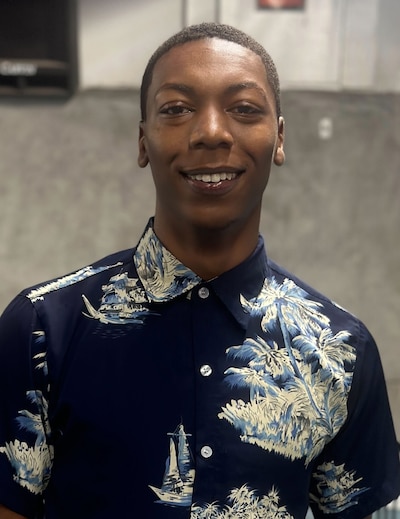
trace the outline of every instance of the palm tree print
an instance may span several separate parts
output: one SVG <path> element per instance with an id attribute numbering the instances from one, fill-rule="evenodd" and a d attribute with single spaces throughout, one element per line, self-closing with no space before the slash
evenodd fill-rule
<path id="1" fill-rule="evenodd" d="M 249 389 L 249 401 L 233 400 L 223 407 L 219 417 L 226 420 L 239 430 L 241 440 L 281 454 L 291 459 L 304 458 L 306 465 L 321 452 L 326 442 L 332 438 L 343 424 L 347 416 L 346 397 L 352 383 L 352 370 L 355 360 L 354 348 L 346 342 L 350 336 L 348 331 L 332 334 L 329 318 L 321 312 L 321 303 L 310 300 L 308 294 L 291 280 L 285 279 L 281 285 L 274 279 L 266 280 L 259 295 L 250 301 L 242 297 L 242 305 L 247 312 L 260 320 L 261 335 L 247 338 L 242 345 L 232 347 L 227 350 L 228 357 L 241 361 L 246 365 L 239 367 L 231 367 L 226 370 L 226 382 L 233 387 Z M 271 337 L 278 330 L 283 338 L 282 348 Z"/>
<path id="2" fill-rule="evenodd" d="M 188 291 L 201 282 L 202 279 L 181 263 L 167 250 L 160 243 L 152 228 L 149 228 L 144 235 L 138 246 L 134 257 L 134 261 L 140 278 L 145 284 L 146 291 L 152 301 L 160 302 L 165 301 L 177 295 Z"/>
<path id="3" fill-rule="evenodd" d="M 6 455 L 13 469 L 13 478 L 22 487 L 26 488 L 34 494 L 41 494 L 49 482 L 54 452 L 53 447 L 46 442 L 50 434 L 50 426 L 48 418 L 48 402 L 43 392 L 37 389 L 27 391 L 26 396 L 30 407 L 34 412 L 27 409 L 20 410 L 16 420 L 21 430 L 25 431 L 36 441 L 29 443 L 16 439 L 0 447 L 0 453 Z M 42 370 L 46 375 L 47 371 L 46 353 L 44 349 L 33 356 L 33 360 L 36 364 L 35 369 Z M 44 331 L 33 332 L 33 341 L 39 344 L 44 343 Z"/>
<path id="4" fill-rule="evenodd" d="M 222 506 L 215 503 L 208 503 L 203 505 L 193 504 L 191 510 L 191 519 L 286 519 L 294 519 L 287 511 L 285 506 L 279 506 L 279 495 L 276 489 L 272 488 L 267 495 L 259 497 L 255 491 L 244 484 L 242 487 L 233 489 L 227 499 L 228 503 Z"/>
<path id="5" fill-rule="evenodd" d="M 83 314 L 104 324 L 112 324 L 123 325 L 127 324 L 142 325 L 146 317 L 157 314 L 150 309 L 150 304 L 166 301 L 179 295 L 189 292 L 192 288 L 200 283 L 201 279 L 188 268 L 183 265 L 166 249 L 161 245 L 152 228 L 148 228 L 139 244 L 134 256 L 134 260 L 139 277 L 129 277 L 128 272 L 121 272 L 112 276 L 102 288 L 103 294 L 100 307 L 96 309 L 86 296 L 82 295 L 87 311 Z"/>

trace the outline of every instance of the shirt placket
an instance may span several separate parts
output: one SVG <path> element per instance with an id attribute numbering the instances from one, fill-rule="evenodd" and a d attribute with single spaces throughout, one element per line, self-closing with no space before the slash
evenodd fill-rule
<path id="1" fill-rule="evenodd" d="M 220 477 L 223 460 L 221 427 L 225 426 L 218 417 L 222 405 L 221 394 L 226 390 L 223 382 L 226 365 L 225 356 L 226 347 L 231 345 L 232 321 L 228 327 L 227 319 L 233 320 L 227 310 L 215 294 L 209 284 L 203 284 L 192 290 L 192 324 L 193 334 L 192 338 L 194 365 L 195 389 L 195 416 L 196 430 L 194 446 L 196 473 L 193 498 L 193 502 L 205 500 L 209 502 L 218 501 L 224 498 L 225 491 L 220 487 L 221 477 Z M 224 479 L 224 485 L 228 482 L 226 473 Z"/>

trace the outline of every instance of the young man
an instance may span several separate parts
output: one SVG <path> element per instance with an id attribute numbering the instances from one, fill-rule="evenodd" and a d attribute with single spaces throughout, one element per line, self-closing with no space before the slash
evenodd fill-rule
<path id="1" fill-rule="evenodd" d="M 120 252 L 72 274 L 24 291 L 7 307 L 0 324 L 0 381 L 2 389 L 0 424 L 0 518 L 45 517 L 49 519 L 109 519 L 118 517 L 165 518 L 304 518 L 310 505 L 316 517 L 364 518 L 393 499 L 400 493 L 400 475 L 396 443 L 378 352 L 371 336 L 360 321 L 268 259 L 259 232 L 261 202 L 272 164 L 283 164 L 284 121 L 280 113 L 279 84 L 273 63 L 262 47 L 240 31 L 224 25 L 203 24 L 185 29 L 162 45 L 150 60 L 142 82 L 142 118 L 139 137 L 139 166 L 150 164 L 156 188 L 156 210 L 136 248 Z"/>

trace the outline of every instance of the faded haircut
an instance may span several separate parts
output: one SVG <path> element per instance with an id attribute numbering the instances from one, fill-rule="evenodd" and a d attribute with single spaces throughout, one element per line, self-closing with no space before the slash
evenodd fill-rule
<path id="1" fill-rule="evenodd" d="M 155 66 L 159 59 L 170 50 L 175 47 L 192 41 L 211 38 L 217 38 L 235 43 L 251 50 L 260 57 L 265 67 L 268 81 L 274 95 L 277 117 L 281 115 L 280 89 L 279 78 L 276 67 L 271 57 L 264 48 L 264 47 L 246 33 L 229 25 L 210 22 L 187 27 L 172 36 L 159 46 L 150 58 L 145 69 L 142 80 L 140 92 L 140 98 L 141 118 L 143 122 L 146 118 L 146 107 L 148 91 L 152 80 L 153 72 Z"/>

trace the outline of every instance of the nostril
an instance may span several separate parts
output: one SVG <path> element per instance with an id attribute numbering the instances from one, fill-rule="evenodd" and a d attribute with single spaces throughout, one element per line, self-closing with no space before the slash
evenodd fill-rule
<path id="1" fill-rule="evenodd" d="M 229 123 L 229 120 L 224 112 L 215 107 L 210 107 L 209 109 L 202 111 L 198 111 L 192 120 L 192 131 L 190 141 L 192 147 L 208 147 L 212 148 L 223 147 L 230 147 L 233 143 L 233 137 Z"/>
<path id="2" fill-rule="evenodd" d="M 191 147 L 207 147 L 212 148 L 223 147 L 227 148 L 231 146 L 234 142 L 233 137 L 229 131 L 220 129 L 218 130 L 210 128 L 206 129 L 201 131 L 197 130 L 193 132 L 190 139 L 190 143 Z"/>

